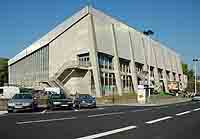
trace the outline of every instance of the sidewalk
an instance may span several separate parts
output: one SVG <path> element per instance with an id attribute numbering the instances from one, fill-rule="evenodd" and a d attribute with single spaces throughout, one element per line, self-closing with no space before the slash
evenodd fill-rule
<path id="1" fill-rule="evenodd" d="M 113 104 L 109 103 L 111 104 L 98 104 L 98 106 L 114 106 L 118 105 L 131 106 L 159 106 L 171 104 L 186 102 L 191 101 L 191 98 L 173 97 L 175 98 L 167 98 L 163 99 L 163 98 L 161 99 L 151 98 L 150 101 L 144 104 L 140 104 L 136 102 L 130 103 L 121 103 L 121 104 L 119 103 Z"/>

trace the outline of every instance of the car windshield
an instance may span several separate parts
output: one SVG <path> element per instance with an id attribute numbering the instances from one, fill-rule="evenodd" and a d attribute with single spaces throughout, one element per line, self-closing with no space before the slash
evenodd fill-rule
<path id="1" fill-rule="evenodd" d="M 80 99 L 84 100 L 89 99 L 94 99 L 89 95 L 82 95 L 81 94 Z"/>
<path id="2" fill-rule="evenodd" d="M 53 99 L 65 99 L 65 95 L 63 94 L 52 94 L 51 97 Z"/>
<path id="3" fill-rule="evenodd" d="M 15 99 L 32 99 L 32 95 L 30 94 L 17 94 L 12 98 Z"/>

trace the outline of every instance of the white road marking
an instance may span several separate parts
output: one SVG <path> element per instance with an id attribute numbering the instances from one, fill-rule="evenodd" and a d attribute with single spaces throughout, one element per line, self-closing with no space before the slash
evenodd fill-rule
<path id="1" fill-rule="evenodd" d="M 136 128 L 138 127 L 135 126 L 130 126 L 122 128 L 121 128 L 109 131 L 101 133 L 88 136 L 84 137 L 76 138 L 79 139 L 93 139 L 102 137 L 110 135 L 121 132 L 129 130 Z"/>
<path id="2" fill-rule="evenodd" d="M 124 114 L 126 112 L 117 112 L 113 113 L 106 113 L 94 115 L 90 115 L 88 116 L 89 118 L 93 117 L 97 117 L 104 116 L 113 115 Z"/>
<path id="3" fill-rule="evenodd" d="M 41 112 L 39 113 L 43 114 L 47 112 L 46 108 L 45 110 L 44 110 Z"/>
<path id="4" fill-rule="evenodd" d="M 168 117 L 165 117 L 153 120 L 146 122 L 144 123 L 151 124 L 165 120 L 172 118 L 171 116 L 166 116 Z"/>
<path id="5" fill-rule="evenodd" d="M 70 118 L 65 118 L 51 119 L 41 120 L 29 121 L 25 121 L 21 122 L 23 121 L 20 122 L 16 122 L 17 125 L 24 124 L 38 123 L 47 122 L 60 121 L 67 120 L 76 119 L 76 117 L 68 117 Z"/>
<path id="6" fill-rule="evenodd" d="M 193 109 L 193 111 L 199 111 L 200 109 L 200 108 L 195 108 L 197 109 Z"/>
<path id="7" fill-rule="evenodd" d="M 178 116 L 179 116 L 190 113 L 192 111 L 186 111 L 184 112 L 182 112 L 175 115 Z"/>

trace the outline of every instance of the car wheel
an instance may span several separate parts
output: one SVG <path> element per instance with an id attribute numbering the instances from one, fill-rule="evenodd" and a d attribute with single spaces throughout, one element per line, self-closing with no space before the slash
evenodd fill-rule
<path id="1" fill-rule="evenodd" d="M 73 108 L 76 108 L 76 104 L 73 104 Z"/>
<path id="2" fill-rule="evenodd" d="M 16 113 L 18 111 L 15 109 L 13 109 L 13 112 Z"/>
<path id="3" fill-rule="evenodd" d="M 14 111 L 12 110 L 8 110 L 7 109 L 8 113 L 12 113 Z"/>
<path id="4" fill-rule="evenodd" d="M 33 103 L 32 108 L 32 112 L 35 112 L 36 110 L 36 108 Z"/>
<path id="5" fill-rule="evenodd" d="M 74 108 L 73 105 L 74 104 L 69 104 L 69 107 L 67 108 L 72 109 Z"/>

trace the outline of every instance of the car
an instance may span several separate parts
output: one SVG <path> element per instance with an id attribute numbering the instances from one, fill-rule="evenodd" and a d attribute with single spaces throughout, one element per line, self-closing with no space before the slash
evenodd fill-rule
<path id="1" fill-rule="evenodd" d="M 72 108 L 73 106 L 73 99 L 69 97 L 67 97 L 64 93 L 56 94 L 58 93 L 53 93 L 49 95 L 48 98 L 48 108 L 52 110 L 56 108 Z"/>
<path id="2" fill-rule="evenodd" d="M 196 95 L 192 97 L 192 101 L 200 101 L 200 94 L 196 94 Z"/>
<path id="3" fill-rule="evenodd" d="M 37 107 L 37 102 L 35 98 L 34 99 L 31 93 L 17 93 L 19 94 L 15 94 L 9 101 L 8 99 L 7 108 L 8 112 L 15 112 L 25 110 L 30 110 L 35 111 Z"/>
<path id="4" fill-rule="evenodd" d="M 79 109 L 82 108 L 95 108 L 96 106 L 96 101 L 95 97 L 92 96 L 88 94 L 80 94 L 76 96 L 74 102 L 74 107 L 79 108 Z"/>

